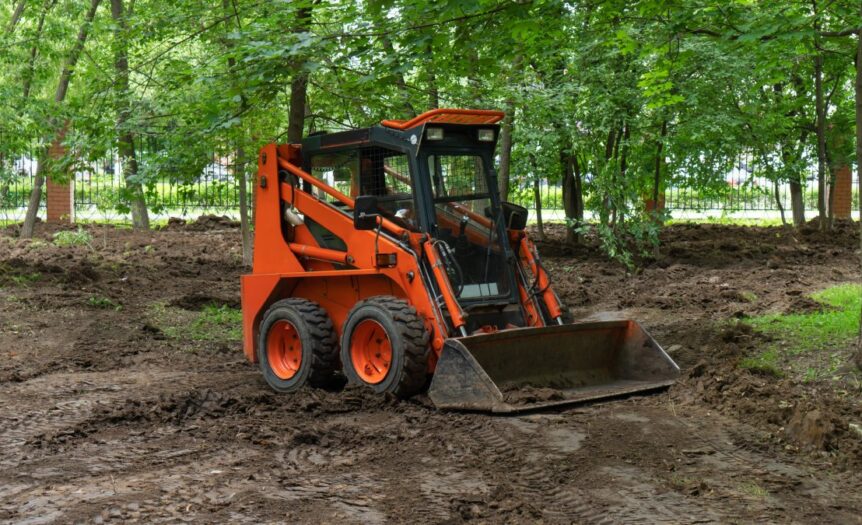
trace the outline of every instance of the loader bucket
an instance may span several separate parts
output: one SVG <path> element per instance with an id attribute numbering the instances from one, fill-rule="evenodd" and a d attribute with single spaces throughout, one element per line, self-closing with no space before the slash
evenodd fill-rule
<path id="1" fill-rule="evenodd" d="M 637 322 L 630 320 L 604 320 L 538 328 L 523 328 L 446 340 L 429 389 L 429 396 L 438 408 L 506 413 L 519 412 L 554 406 L 580 403 L 659 389 L 671 385 L 679 375 L 679 368 L 653 339 Z"/>

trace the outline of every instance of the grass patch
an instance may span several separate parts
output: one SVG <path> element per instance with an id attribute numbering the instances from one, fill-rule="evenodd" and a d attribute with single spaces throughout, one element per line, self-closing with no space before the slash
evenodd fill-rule
<path id="1" fill-rule="evenodd" d="M 89 232 L 80 227 L 75 231 L 66 230 L 57 232 L 53 234 L 53 243 L 57 246 L 90 246 L 92 241 L 92 237 Z"/>
<path id="2" fill-rule="evenodd" d="M 242 341 L 242 317 L 241 310 L 223 305 L 206 305 L 201 311 L 197 312 L 169 306 L 163 303 L 154 303 L 150 308 L 148 314 L 151 323 L 158 327 L 166 337 L 177 340 L 206 341 Z"/>
<path id="3" fill-rule="evenodd" d="M 855 284 L 843 284 L 812 294 L 812 299 L 824 306 L 821 310 L 809 313 L 767 315 L 750 318 L 746 321 L 757 331 L 769 336 L 771 340 L 766 350 L 760 354 L 742 360 L 739 366 L 759 372 L 779 376 L 790 370 L 798 372 L 804 381 L 815 381 L 834 376 L 835 372 L 844 365 L 848 357 L 843 354 L 859 334 L 860 310 L 862 306 L 862 286 Z"/>
<path id="4" fill-rule="evenodd" d="M 775 314 L 752 318 L 748 321 L 756 330 L 788 343 L 787 350 L 792 354 L 834 346 L 843 346 L 859 334 L 859 313 L 862 306 L 862 286 L 854 284 L 846 284 L 826 289 L 810 296 L 825 307 L 819 312 L 800 314 Z"/>
<path id="5" fill-rule="evenodd" d="M 750 497 L 758 499 L 762 499 L 768 496 L 768 491 L 759 485 L 755 482 L 747 482 L 739 485 L 739 490 L 744 494 Z"/>
<path id="6" fill-rule="evenodd" d="M 37 272 L 23 272 L 6 264 L 0 263 L 0 285 L 28 286 L 32 283 L 37 281 L 41 278 L 41 274 Z"/>
<path id="7" fill-rule="evenodd" d="M 226 305 L 206 305 L 198 317 L 191 325 L 191 337 L 197 340 L 222 340 L 226 339 L 238 341 L 242 339 L 242 314 L 240 309 L 232 308 Z"/>
<path id="8" fill-rule="evenodd" d="M 772 348 L 763 352 L 757 356 L 744 358 L 740 363 L 741 367 L 763 375 L 770 375 L 776 377 L 784 377 L 784 373 L 781 368 L 780 363 L 781 359 L 781 355 L 776 349 Z"/>
<path id="9" fill-rule="evenodd" d="M 88 298 L 87 303 L 91 306 L 96 308 L 105 309 L 110 309 L 119 310 L 123 307 L 120 304 L 115 302 L 109 298 L 105 297 L 97 296 L 92 297 Z"/>
<path id="10" fill-rule="evenodd" d="M 753 292 L 749 291 L 743 291 L 739 292 L 739 294 L 742 299 L 750 303 L 755 303 L 758 299 L 757 295 Z"/>

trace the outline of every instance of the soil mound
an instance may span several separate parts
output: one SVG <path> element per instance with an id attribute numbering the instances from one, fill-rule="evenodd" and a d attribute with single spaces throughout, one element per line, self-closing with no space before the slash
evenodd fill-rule
<path id="1" fill-rule="evenodd" d="M 797 296 L 791 300 L 791 301 L 784 310 L 784 314 L 807 314 L 816 313 L 832 309 L 830 306 L 818 302 L 806 296 Z"/>
<path id="2" fill-rule="evenodd" d="M 174 217 L 169 218 L 167 224 L 160 229 L 166 231 L 202 231 L 221 230 L 239 228 L 240 222 L 233 220 L 226 216 L 219 216 L 211 214 L 200 215 L 194 222 L 190 222 L 185 219 Z"/>
<path id="3" fill-rule="evenodd" d="M 193 292 L 175 299 L 168 304 L 171 306 L 180 308 L 190 311 L 201 311 L 207 306 L 213 305 L 218 307 L 223 306 L 236 309 L 240 307 L 240 300 L 236 297 L 228 297 L 216 296 L 200 292 Z"/>
<path id="4" fill-rule="evenodd" d="M 190 224 L 186 224 L 185 229 L 192 231 L 200 231 L 215 230 L 239 228 L 240 224 L 239 221 L 233 220 L 226 216 L 206 215 L 201 215 L 197 220 Z"/>
<path id="5" fill-rule="evenodd" d="M 817 450 L 823 450 L 832 445 L 835 437 L 836 425 L 832 422 L 836 417 L 825 408 L 806 409 L 800 406 L 796 408 L 785 430 L 786 435 L 801 446 Z"/>

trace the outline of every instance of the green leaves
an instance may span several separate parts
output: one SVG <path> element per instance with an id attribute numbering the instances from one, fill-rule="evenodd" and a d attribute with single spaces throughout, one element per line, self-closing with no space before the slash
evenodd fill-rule
<path id="1" fill-rule="evenodd" d="M 563 176 L 560 153 L 578 157 L 587 205 L 602 226 L 599 236 L 609 252 L 620 256 L 653 242 L 655 222 L 642 214 L 643 195 L 652 193 L 658 164 L 659 187 L 684 183 L 710 196 L 728 190 L 724 175 L 740 152 L 755 152 L 761 171 L 777 181 L 796 177 L 813 148 L 812 53 L 824 56 L 824 84 L 829 92 L 829 149 L 833 159 L 846 159 L 854 144 L 839 139 L 852 135 L 852 39 L 821 39 L 815 29 L 842 29 L 858 23 L 858 5 L 848 0 L 823 3 L 817 19 L 806 3 L 703 0 L 522 1 L 476 0 L 343 2 L 231 0 L 222 2 L 136 0 L 122 32 L 104 7 L 98 11 L 84 55 L 78 63 L 64 107 L 52 103 L 53 87 L 84 13 L 86 2 L 44 3 L 50 10 L 28 9 L 13 36 L 0 35 L 0 158 L 18 155 L 32 137 L 68 118 L 73 130 L 68 139 L 77 158 L 94 158 L 114 150 L 119 132 L 133 132 L 140 142 L 156 142 L 158 154 L 140 160 L 140 179 L 149 188 L 162 176 L 188 181 L 198 176 L 214 152 L 253 151 L 268 141 L 284 140 L 290 106 L 289 84 L 300 75 L 309 74 L 305 131 L 366 126 L 385 118 L 405 117 L 433 106 L 512 108 L 512 194 L 530 201 L 534 179 L 556 184 Z M 117 43 L 129 51 L 129 90 L 124 94 L 115 88 L 114 59 Z M 128 117 L 122 126 L 116 125 L 119 102 L 128 103 Z M 23 96 L 22 78 L 32 79 L 31 94 Z M 9 9 L 0 6 L 1 28 Z"/>

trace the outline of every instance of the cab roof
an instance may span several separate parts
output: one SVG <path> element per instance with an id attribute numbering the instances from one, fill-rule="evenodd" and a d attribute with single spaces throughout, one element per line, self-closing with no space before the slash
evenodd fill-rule
<path id="1" fill-rule="evenodd" d="M 415 145 L 415 140 L 411 144 L 411 134 L 413 129 L 429 123 L 452 125 L 477 126 L 483 125 L 487 126 L 496 124 L 505 117 L 505 112 L 493 110 L 447 109 L 440 108 L 428 111 L 408 120 L 384 120 L 378 125 L 370 127 L 331 133 L 320 132 L 306 137 L 302 142 L 302 149 L 306 152 L 311 152 L 352 147 L 359 147 L 373 143 L 399 145 Z"/>

